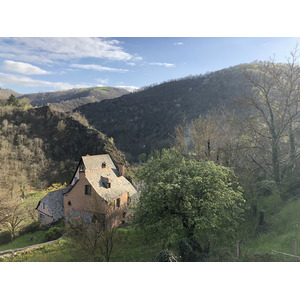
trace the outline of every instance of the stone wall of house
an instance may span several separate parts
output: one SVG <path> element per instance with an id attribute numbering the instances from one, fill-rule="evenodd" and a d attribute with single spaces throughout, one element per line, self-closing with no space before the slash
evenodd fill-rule
<path id="1" fill-rule="evenodd" d="M 111 215 L 106 218 L 110 221 L 108 221 L 108 227 L 116 227 L 121 224 L 124 218 L 123 215 L 124 211 L 126 211 L 127 207 L 128 196 L 127 192 L 119 197 L 111 201 L 110 200 L 108 211 Z M 120 198 L 120 207 L 117 207 L 117 199 Z"/>
<path id="2" fill-rule="evenodd" d="M 38 211 L 38 215 L 39 221 L 41 221 L 42 224 L 49 224 L 53 222 L 53 217 L 49 217 L 51 216 L 45 214 L 42 212 Z M 43 217 L 40 216 L 43 215 Z"/>
<path id="3" fill-rule="evenodd" d="M 52 215 L 49 210 L 47 205 L 45 203 L 45 208 L 43 208 L 43 201 L 41 201 L 37 209 L 38 211 L 39 212 L 40 212 L 49 216 Z"/>
<path id="4" fill-rule="evenodd" d="M 110 201 L 107 207 L 107 202 L 102 199 L 95 191 L 91 185 L 91 194 L 92 195 L 85 195 L 85 185 L 90 185 L 89 181 L 85 177 L 84 172 L 79 172 L 79 179 L 73 187 L 68 193 L 64 195 L 64 215 L 66 219 L 72 209 L 83 211 L 90 212 L 94 211 L 100 213 L 106 213 L 107 215 L 108 227 L 115 227 L 121 224 L 124 218 L 123 213 L 127 207 L 128 195 L 129 194 L 125 193 L 119 197 L 115 199 Z M 117 207 L 117 199 L 120 198 L 120 208 Z"/>

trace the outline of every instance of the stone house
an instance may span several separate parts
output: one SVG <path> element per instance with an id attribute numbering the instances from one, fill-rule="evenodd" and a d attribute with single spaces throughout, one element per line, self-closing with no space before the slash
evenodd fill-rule
<path id="1" fill-rule="evenodd" d="M 83 217 L 87 222 L 91 222 L 93 218 L 102 218 L 106 217 L 110 214 L 109 223 L 105 226 L 117 226 L 125 221 L 127 210 L 132 198 L 137 193 L 134 187 L 124 176 L 125 167 L 121 164 L 117 169 L 109 155 L 105 154 L 104 155 L 82 156 L 68 188 L 49 193 L 49 194 L 42 199 L 37 207 L 39 214 L 39 219 L 44 223 L 51 223 L 54 219 L 44 217 L 55 206 L 59 216 L 64 217 L 66 221 L 79 216 Z"/>

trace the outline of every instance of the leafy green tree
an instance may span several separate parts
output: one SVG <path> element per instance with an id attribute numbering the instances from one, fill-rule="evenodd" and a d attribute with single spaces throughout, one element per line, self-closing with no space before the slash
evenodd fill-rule
<path id="1" fill-rule="evenodd" d="M 14 106 L 18 106 L 19 104 L 19 100 L 15 95 L 11 94 L 7 101 L 8 104 Z"/>
<path id="2" fill-rule="evenodd" d="M 181 237 L 185 237 L 192 240 L 196 237 L 203 238 L 212 238 L 217 239 L 221 236 L 226 239 L 233 237 L 239 224 L 243 219 L 244 201 L 242 191 L 235 179 L 233 172 L 230 168 L 219 166 L 210 161 L 197 161 L 191 157 L 185 157 L 177 151 L 173 149 L 163 149 L 161 153 L 157 153 L 150 158 L 143 166 L 139 174 L 139 178 L 142 179 L 142 188 L 139 201 L 136 208 L 135 215 L 135 221 L 138 226 L 148 232 L 149 236 L 152 234 L 163 239 L 169 239 L 172 235 L 177 234 Z"/>

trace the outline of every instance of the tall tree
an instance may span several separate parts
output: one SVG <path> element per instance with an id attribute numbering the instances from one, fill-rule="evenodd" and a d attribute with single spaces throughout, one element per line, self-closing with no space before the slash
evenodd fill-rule
<path id="1" fill-rule="evenodd" d="M 299 119 L 300 111 L 299 107 L 300 95 L 300 67 L 297 65 L 298 53 L 297 47 L 292 53 L 286 64 L 278 64 L 273 60 L 263 62 L 259 63 L 243 72 L 252 88 L 252 92 L 242 97 L 242 104 L 248 111 L 248 117 L 245 123 L 250 137 L 260 153 L 262 163 L 256 162 L 262 169 L 269 170 L 276 183 L 279 184 L 284 176 L 288 167 L 295 162 L 296 157 L 295 134 L 295 130 L 299 125 Z"/>
<path id="2" fill-rule="evenodd" d="M 149 159 L 140 172 L 139 177 L 143 181 L 144 187 L 141 192 L 140 198 L 135 213 L 135 221 L 139 226 L 150 234 L 152 231 L 156 235 L 161 234 L 161 238 L 168 238 L 175 234 L 179 234 L 192 240 L 195 236 L 208 237 L 232 237 L 238 225 L 242 218 L 244 201 L 241 190 L 235 181 L 233 173 L 231 169 L 217 165 L 210 161 L 198 161 L 191 157 L 184 157 L 180 153 L 173 149 L 167 150 L 163 149 L 161 154 L 157 153 Z"/>

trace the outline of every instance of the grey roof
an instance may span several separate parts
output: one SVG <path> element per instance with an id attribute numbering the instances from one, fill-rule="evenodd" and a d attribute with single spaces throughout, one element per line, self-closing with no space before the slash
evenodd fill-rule
<path id="1" fill-rule="evenodd" d="M 133 196 L 136 192 L 136 191 L 132 184 L 124 177 L 120 176 L 112 160 L 108 154 L 102 154 L 104 155 L 82 156 L 82 160 L 84 164 L 85 168 L 85 175 L 87 179 L 90 183 L 94 189 L 100 196 L 102 198 L 107 201 L 110 201 L 117 198 L 126 193 L 129 193 L 129 196 Z M 107 188 L 103 183 L 107 181 L 111 183 L 111 187 Z M 107 168 L 102 168 L 102 162 L 106 163 Z"/>
<path id="2" fill-rule="evenodd" d="M 41 199 L 39 203 L 44 203 L 46 204 L 49 211 L 54 220 L 54 221 L 59 219 L 63 217 L 64 215 L 64 210 L 63 201 L 64 197 L 63 195 L 69 191 L 71 187 L 66 188 L 50 192 L 44 197 Z"/>
<path id="3" fill-rule="evenodd" d="M 102 154 L 102 155 L 82 156 L 82 160 L 84 164 L 85 168 L 85 171 L 92 171 L 102 169 L 102 165 L 103 161 L 107 166 L 112 169 L 117 176 L 118 176 L 118 172 L 112 160 L 108 154 Z"/>
<path id="4" fill-rule="evenodd" d="M 100 196 L 102 198 L 107 201 L 110 201 L 121 196 L 126 193 L 129 193 L 129 197 L 136 193 L 135 189 L 132 185 L 126 178 L 122 176 L 118 177 L 112 169 L 108 168 L 103 169 L 94 171 L 86 172 L 86 177 L 94 189 Z M 107 188 L 103 183 L 108 180 L 111 184 L 111 188 Z"/>

